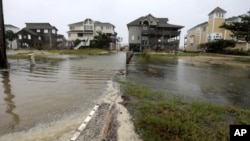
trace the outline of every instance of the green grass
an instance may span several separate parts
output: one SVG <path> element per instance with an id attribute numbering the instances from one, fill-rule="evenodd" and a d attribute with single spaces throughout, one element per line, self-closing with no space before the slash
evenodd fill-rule
<path id="1" fill-rule="evenodd" d="M 166 63 L 171 64 L 176 64 L 178 63 L 177 58 L 176 56 L 172 54 L 160 53 L 159 54 L 151 51 L 149 50 L 145 50 L 142 54 L 142 56 L 144 59 L 140 61 L 145 61 L 147 63 L 158 64 L 162 64 Z"/>
<path id="2" fill-rule="evenodd" d="M 250 57 L 239 57 L 235 58 L 235 61 L 246 63 L 250 63 Z"/>
<path id="3" fill-rule="evenodd" d="M 229 140 L 229 124 L 250 124 L 250 110 L 244 109 L 237 107 L 219 105 L 208 103 L 196 101 L 188 101 L 181 98 L 173 95 L 169 95 L 168 98 L 161 92 L 156 92 L 144 87 L 136 85 L 132 83 L 122 83 L 124 95 L 130 98 L 130 102 L 128 103 L 127 107 L 133 118 L 134 125 L 137 132 L 144 141 L 189 141 L 225 141 Z"/>

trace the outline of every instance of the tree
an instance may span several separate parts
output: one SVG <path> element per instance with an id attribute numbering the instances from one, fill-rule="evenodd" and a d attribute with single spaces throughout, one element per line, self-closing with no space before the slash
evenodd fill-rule
<path id="1" fill-rule="evenodd" d="M 15 36 L 14 32 L 10 30 L 7 30 L 5 33 L 5 38 L 11 42 L 10 44 L 10 48 L 12 48 L 12 41 L 14 40 Z"/>
<path id="2" fill-rule="evenodd" d="M 250 34 L 250 17 L 249 15 L 246 15 L 242 16 L 238 16 L 241 18 L 241 22 L 234 22 L 230 24 L 226 24 L 225 22 L 222 26 L 219 27 L 224 28 L 226 28 L 224 29 L 230 30 L 237 39 L 238 40 L 244 40 L 248 42 L 249 42 Z"/>
<path id="3" fill-rule="evenodd" d="M 94 46 L 101 48 L 105 48 L 109 47 L 109 43 L 112 41 L 111 36 L 111 35 L 106 33 L 98 32 L 99 33 L 95 36 L 94 37 Z"/>
<path id="4" fill-rule="evenodd" d="M 74 46 L 76 46 L 82 41 L 78 39 L 77 39 L 75 40 L 74 41 Z"/>

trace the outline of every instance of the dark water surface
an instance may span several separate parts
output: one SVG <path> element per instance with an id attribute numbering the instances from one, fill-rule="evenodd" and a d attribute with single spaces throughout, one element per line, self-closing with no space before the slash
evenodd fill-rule
<path id="1" fill-rule="evenodd" d="M 230 105 L 234 105 L 241 106 L 246 108 L 250 108 L 250 80 L 249 78 L 250 68 L 244 67 L 236 67 L 224 65 L 211 64 L 207 63 L 188 62 L 183 59 L 173 59 L 167 64 L 158 64 L 160 65 L 146 64 L 138 63 L 135 57 L 133 62 L 128 66 L 128 73 L 127 78 L 137 82 L 138 83 L 156 90 L 162 91 L 167 93 L 180 95 L 180 96 L 197 100 L 201 100 L 209 102 Z"/>

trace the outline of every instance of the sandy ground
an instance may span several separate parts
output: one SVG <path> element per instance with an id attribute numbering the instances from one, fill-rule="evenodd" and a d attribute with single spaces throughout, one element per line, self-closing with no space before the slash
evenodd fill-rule
<path id="1" fill-rule="evenodd" d="M 99 102 L 99 107 L 95 114 L 86 127 L 81 133 L 81 135 L 75 140 L 80 141 L 89 141 L 87 140 L 96 141 L 140 141 L 139 136 L 135 133 L 134 128 L 134 126 L 131 120 L 131 117 L 129 113 L 126 108 L 122 105 L 123 99 L 121 98 L 120 87 L 118 83 L 114 82 L 110 82 L 109 90 L 106 92 L 108 92 Z"/>
<path id="2" fill-rule="evenodd" d="M 214 56 L 196 56 L 192 57 L 188 56 L 182 57 L 178 57 L 178 58 L 183 60 L 184 62 L 185 60 L 185 63 L 193 64 L 200 63 L 209 64 L 226 65 L 234 66 L 245 67 L 250 67 L 250 64 L 248 63 L 244 63 L 236 61 L 235 60 L 234 58 L 240 57 L 244 57 L 243 56 L 230 56 L 226 55 L 228 56 L 218 56 L 220 57 Z M 245 57 L 246 58 L 250 58 L 250 57 L 246 56 Z"/>

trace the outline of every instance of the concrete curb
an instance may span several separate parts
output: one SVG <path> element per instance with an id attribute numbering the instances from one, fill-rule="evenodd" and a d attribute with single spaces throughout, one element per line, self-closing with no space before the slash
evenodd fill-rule
<path id="1" fill-rule="evenodd" d="M 77 140 L 81 133 L 86 127 L 89 122 L 95 113 L 98 109 L 99 108 L 99 104 L 96 104 L 92 110 L 85 119 L 83 123 L 77 128 L 76 132 L 70 140 L 71 141 L 77 141 Z"/>

